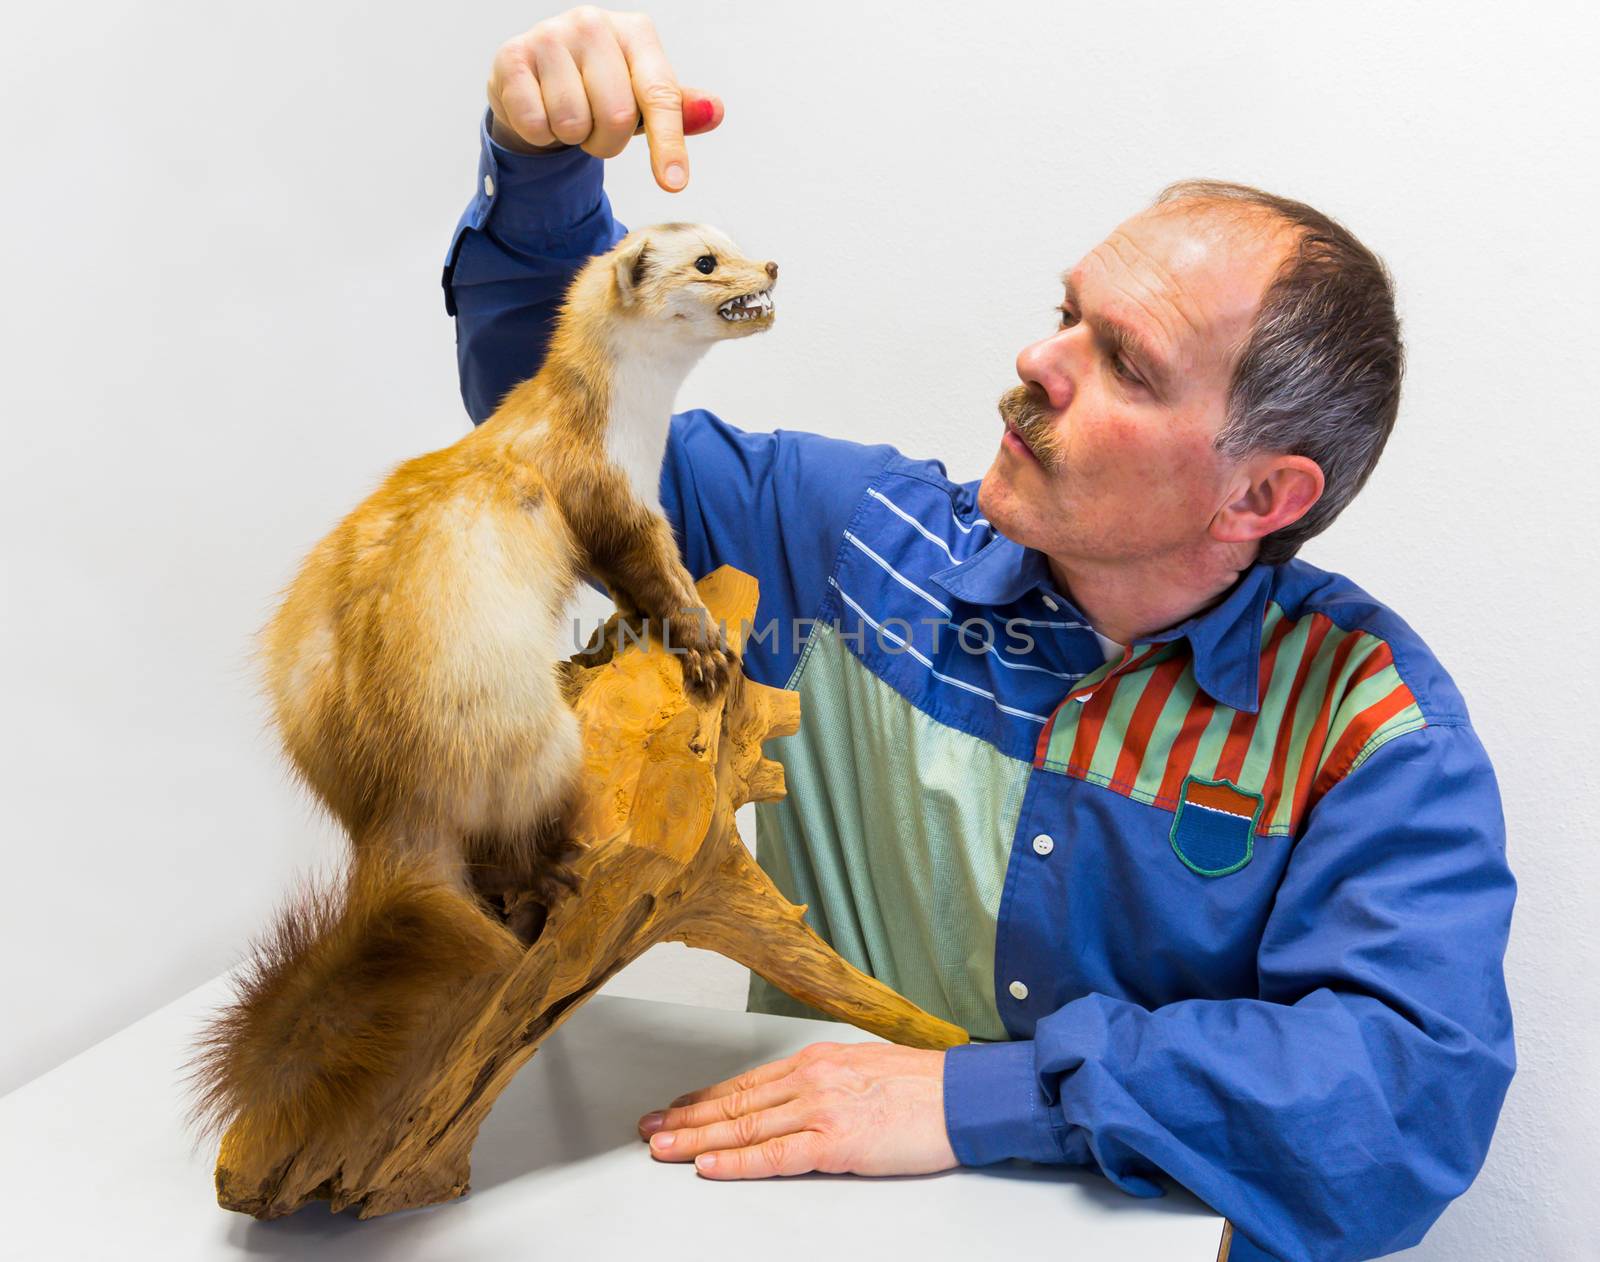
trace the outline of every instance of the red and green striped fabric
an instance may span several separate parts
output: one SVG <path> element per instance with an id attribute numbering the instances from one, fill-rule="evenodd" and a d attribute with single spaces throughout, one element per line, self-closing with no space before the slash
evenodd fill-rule
<path id="1" fill-rule="evenodd" d="M 1320 612 L 1290 621 L 1275 601 L 1266 606 L 1261 644 L 1258 713 L 1254 715 L 1216 703 L 1197 687 L 1190 656 L 1181 640 L 1131 651 L 1082 680 L 1056 710 L 1039 740 L 1034 765 L 1107 787 L 1133 799 L 1170 810 L 1177 809 L 1186 776 L 1229 783 L 1264 799 L 1256 830 L 1263 835 L 1295 835 L 1308 808 L 1387 739 L 1426 726 L 1417 702 L 1398 674 L 1388 643 L 1368 632 L 1343 630 Z"/>

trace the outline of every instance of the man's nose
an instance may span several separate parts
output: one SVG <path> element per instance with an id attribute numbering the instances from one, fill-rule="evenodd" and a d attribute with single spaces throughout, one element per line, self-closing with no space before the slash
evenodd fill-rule
<path id="1" fill-rule="evenodd" d="M 1053 339 L 1047 338 L 1028 345 L 1018 354 L 1016 362 L 1017 375 L 1025 383 L 1033 385 L 1045 394 L 1052 409 L 1059 411 L 1070 403 L 1074 389 L 1071 379 L 1063 368 L 1059 347 L 1053 346 Z"/>

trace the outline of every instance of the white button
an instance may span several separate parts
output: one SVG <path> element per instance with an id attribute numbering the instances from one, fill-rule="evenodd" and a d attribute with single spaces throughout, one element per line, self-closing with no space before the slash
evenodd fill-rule
<path id="1" fill-rule="evenodd" d="M 1010 983 L 1008 989 L 1010 994 L 1017 1000 L 1025 1000 L 1029 993 L 1026 985 L 1021 980 L 1015 980 Z"/>
<path id="2" fill-rule="evenodd" d="M 1042 595 L 1043 602 L 1051 611 L 1055 611 L 1059 610 L 1059 605 L 1053 598 L 1048 595 Z"/>
<path id="3" fill-rule="evenodd" d="M 494 195 L 494 183 L 491 175 L 485 174 L 483 181 L 483 186 L 485 195 L 491 197 Z"/>
<path id="4" fill-rule="evenodd" d="M 1033 838 L 1032 847 L 1038 855 L 1045 856 L 1051 853 L 1053 849 L 1053 840 L 1051 836 L 1041 833 Z"/>
<path id="5" fill-rule="evenodd" d="M 1092 691 L 1075 696 L 1075 700 L 1081 703 L 1087 702 L 1092 696 Z"/>

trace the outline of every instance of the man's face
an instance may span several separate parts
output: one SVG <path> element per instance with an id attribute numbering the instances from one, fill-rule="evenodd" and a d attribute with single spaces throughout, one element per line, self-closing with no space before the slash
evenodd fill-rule
<path id="1" fill-rule="evenodd" d="M 1061 327 L 1017 356 L 1018 385 L 1000 398 L 1000 413 L 1007 426 L 998 452 L 980 487 L 979 509 L 1004 535 L 1067 563 L 1179 558 L 1204 546 L 1212 518 L 1238 489 L 1238 471 L 1212 449 L 1223 422 L 1228 383 L 1264 292 L 1290 243 L 1285 232 L 1239 222 L 1193 204 L 1175 203 L 1141 213 L 1123 224 L 1067 273 Z M 1110 326 L 1121 326 L 1143 350 L 1118 345 Z"/>

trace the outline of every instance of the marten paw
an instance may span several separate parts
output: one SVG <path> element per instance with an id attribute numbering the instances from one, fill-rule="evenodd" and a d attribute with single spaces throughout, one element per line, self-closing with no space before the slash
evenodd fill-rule
<path id="1" fill-rule="evenodd" d="M 672 619 L 670 627 L 672 653 L 682 662 L 685 690 L 697 701 L 706 702 L 714 699 L 726 689 L 731 678 L 736 656 L 727 641 L 722 627 L 711 622 L 708 615 L 691 616 Z"/>
<path id="2" fill-rule="evenodd" d="M 565 835 L 545 839 L 540 846 L 540 864 L 531 877 L 530 887 L 537 898 L 552 907 L 569 894 L 578 894 L 581 890 L 581 882 L 574 868 L 575 861 L 584 853 L 585 846 Z"/>
<path id="3" fill-rule="evenodd" d="M 505 924 L 520 939 L 524 946 L 532 946 L 542 933 L 548 916 L 548 906 L 531 892 L 524 892 L 509 899 L 505 912 Z"/>
<path id="4" fill-rule="evenodd" d="M 563 839 L 557 846 L 545 849 L 538 868 L 527 874 L 521 887 L 503 894 L 504 918 L 509 928 L 527 945 L 532 945 L 542 932 L 549 913 L 564 899 L 581 893 L 581 882 L 572 865 L 585 849 L 581 844 Z"/>
<path id="5" fill-rule="evenodd" d="M 649 642 L 649 622 L 639 611 L 620 611 L 614 624 L 609 622 L 597 630 L 583 650 L 573 656 L 571 660 L 581 667 L 596 668 L 612 661 L 622 649 L 631 644 L 643 645 Z"/>

